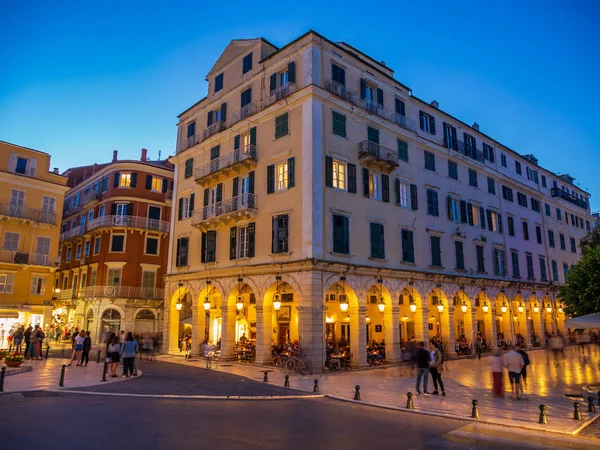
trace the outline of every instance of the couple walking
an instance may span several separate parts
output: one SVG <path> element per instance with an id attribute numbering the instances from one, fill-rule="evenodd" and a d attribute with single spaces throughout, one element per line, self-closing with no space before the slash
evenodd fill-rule
<path id="1" fill-rule="evenodd" d="M 417 345 L 417 349 L 415 357 L 417 364 L 417 371 L 416 390 L 418 395 L 422 394 L 420 388 L 421 384 L 421 380 L 423 377 L 423 394 L 430 394 L 427 390 L 428 384 L 428 376 L 431 374 L 435 390 L 431 394 L 434 395 L 439 395 L 438 384 L 442 391 L 441 395 L 446 396 L 443 382 L 441 376 L 443 369 L 443 358 L 439 346 L 436 342 L 431 341 L 429 345 L 430 349 L 428 352 L 424 347 L 424 343 L 420 341 Z"/>

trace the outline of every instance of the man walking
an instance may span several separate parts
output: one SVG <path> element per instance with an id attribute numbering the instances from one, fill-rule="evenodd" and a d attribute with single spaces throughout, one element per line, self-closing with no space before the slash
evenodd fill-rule
<path id="1" fill-rule="evenodd" d="M 527 366 L 530 365 L 530 360 L 528 354 L 517 344 L 515 347 L 515 351 L 521 355 L 523 359 L 524 365 L 521 371 L 521 376 L 520 391 L 524 399 L 525 397 L 525 392 L 524 392 L 527 387 Z"/>
<path id="2" fill-rule="evenodd" d="M 416 349 L 415 360 L 417 367 L 416 391 L 419 396 L 421 393 L 420 389 L 421 381 L 423 377 L 423 394 L 430 394 L 427 390 L 428 382 L 429 370 L 429 366 L 430 356 L 428 351 L 424 347 L 424 342 L 419 342 Z"/>
<path id="3" fill-rule="evenodd" d="M 430 341 L 430 352 L 429 371 L 431 374 L 434 385 L 434 389 L 433 395 L 438 395 L 438 383 L 442 391 L 442 396 L 446 396 L 443 382 L 441 377 L 441 373 L 443 370 L 443 358 L 440 350 L 438 344 L 434 341 Z"/>
<path id="4" fill-rule="evenodd" d="M 509 380 L 511 384 L 513 391 L 513 396 L 515 400 L 519 400 L 519 393 L 521 372 L 525 366 L 523 358 L 519 352 L 515 350 L 515 346 L 509 346 L 510 350 L 504 357 L 504 365 L 508 368 L 509 376 Z"/>

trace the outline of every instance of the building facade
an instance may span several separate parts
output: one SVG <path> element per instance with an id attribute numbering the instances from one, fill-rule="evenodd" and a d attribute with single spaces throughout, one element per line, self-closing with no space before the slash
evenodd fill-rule
<path id="1" fill-rule="evenodd" d="M 203 337 L 221 344 L 222 357 L 231 357 L 237 340 L 244 335 L 256 344 L 256 361 L 270 363 L 273 345 L 296 340 L 316 372 L 324 366 L 326 342 L 350 345 L 354 365 L 367 364 L 367 341 L 384 342 L 387 361 L 399 361 L 406 340 L 441 339 L 448 354 L 455 354 L 460 336 L 472 345 L 478 332 L 496 348 L 499 336 L 509 341 L 521 335 L 528 346 L 548 332 L 565 331 L 556 285 L 565 281 L 566 270 L 580 258 L 579 241 L 591 228 L 588 194 L 575 186 L 568 175 L 559 176 L 541 167 L 534 155 L 522 155 L 440 109 L 436 101 L 428 103 L 415 96 L 409 88 L 394 79 L 392 69 L 345 43 L 335 43 L 311 31 L 280 49 L 263 39 L 232 41 L 208 74 L 208 95 L 179 116 L 177 151 L 173 161 L 178 208 L 173 213 L 165 311 L 165 338 L 168 350 L 176 349 L 182 311 L 191 323 L 195 354 Z"/>
<path id="2" fill-rule="evenodd" d="M 164 294 L 164 277 L 168 250 L 169 223 L 171 212 L 173 166 L 166 160 L 150 161 L 143 148 L 140 160 L 118 160 L 118 153 L 114 150 L 112 162 L 104 164 L 97 164 L 69 169 L 65 173 L 70 188 L 66 195 L 60 239 L 61 245 L 60 271 L 56 279 L 54 310 L 55 320 L 66 331 L 71 328 L 90 330 L 93 342 L 101 342 L 106 332 L 124 330 L 140 334 L 161 332 L 161 313 Z"/>
<path id="3" fill-rule="evenodd" d="M 38 324 L 43 327 L 50 325 L 52 308 L 51 302 L 54 277 L 58 261 L 60 224 L 67 179 L 58 174 L 58 169 L 50 170 L 50 155 L 39 151 L 0 141 L 0 240 L 2 247 L 0 254 L 0 335 L 7 337 L 10 329 L 20 325 Z"/>

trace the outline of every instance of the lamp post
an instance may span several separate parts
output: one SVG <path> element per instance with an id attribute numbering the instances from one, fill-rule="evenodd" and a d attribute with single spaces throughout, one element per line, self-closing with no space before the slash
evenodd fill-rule
<path id="1" fill-rule="evenodd" d="M 440 341 L 443 346 L 442 326 L 441 319 L 441 315 L 444 310 L 444 306 L 442 298 L 438 298 L 437 307 L 439 314 L 439 321 L 438 321 L 440 340 Z"/>

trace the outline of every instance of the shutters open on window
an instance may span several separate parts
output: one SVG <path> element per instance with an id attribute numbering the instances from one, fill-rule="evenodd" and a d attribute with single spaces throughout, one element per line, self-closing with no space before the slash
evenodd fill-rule
<path id="1" fill-rule="evenodd" d="M 275 73 L 270 76 L 270 90 L 271 92 L 277 89 L 277 74 Z"/>
<path id="2" fill-rule="evenodd" d="M 209 188 L 205 188 L 203 194 L 203 206 L 206 207 L 208 206 L 209 200 Z"/>
<path id="3" fill-rule="evenodd" d="M 417 186 L 413 184 L 410 185 L 411 202 L 411 206 L 412 210 L 418 210 L 418 203 Z"/>
<path id="4" fill-rule="evenodd" d="M 397 205 L 401 205 L 401 200 L 400 185 L 400 181 L 397 177 L 395 180 L 395 189 L 396 201 Z"/>
<path id="5" fill-rule="evenodd" d="M 206 232 L 202 232 L 201 237 L 201 263 L 206 263 L 206 256 L 207 240 L 207 236 Z"/>
<path id="6" fill-rule="evenodd" d="M 189 208 L 190 216 L 193 211 L 194 211 L 195 201 L 195 195 L 196 194 L 192 193 L 189 198 Z"/>
<path id="7" fill-rule="evenodd" d="M 251 171 L 248 175 L 248 186 L 249 194 L 254 194 L 255 188 L 255 171 Z"/>
<path id="8" fill-rule="evenodd" d="M 152 175 L 147 175 L 146 178 L 146 188 L 147 190 L 151 190 L 152 188 L 152 179 L 153 179 Z"/>
<path id="9" fill-rule="evenodd" d="M 452 207 L 453 199 L 451 196 L 448 196 L 447 199 L 447 215 L 449 220 L 453 221 L 456 219 L 453 215 Z"/>
<path id="10" fill-rule="evenodd" d="M 217 186 L 216 195 L 216 202 L 218 203 L 222 202 L 222 195 L 223 187 L 223 183 L 219 183 Z"/>
<path id="11" fill-rule="evenodd" d="M 225 123 L 226 122 L 227 114 L 227 106 L 225 102 L 221 105 L 221 122 Z"/>
<path id="12" fill-rule="evenodd" d="M 271 194 L 274 193 L 275 189 L 275 165 L 269 165 L 267 168 L 267 194 Z"/>
<path id="13" fill-rule="evenodd" d="M 119 172 L 115 172 L 114 175 L 114 182 L 113 186 L 116 188 L 119 187 L 120 175 L 120 173 Z"/>
<path id="14" fill-rule="evenodd" d="M 211 126 L 213 122 L 213 111 L 209 111 L 207 115 L 207 127 Z"/>
<path id="15" fill-rule="evenodd" d="M 405 116 L 405 103 L 401 100 L 399 98 L 395 98 L 395 112 L 404 116 Z"/>
<path id="16" fill-rule="evenodd" d="M 325 173 L 325 184 L 328 188 L 333 186 L 333 158 L 330 156 L 326 156 Z"/>
<path id="17" fill-rule="evenodd" d="M 466 201 L 462 200 L 460 202 L 460 212 L 461 216 L 460 219 L 462 223 L 467 223 L 468 220 L 467 215 L 467 208 Z"/>
<path id="18" fill-rule="evenodd" d="M 383 91 L 381 88 L 377 88 L 377 103 L 382 106 L 384 106 L 384 100 Z"/>
<path id="19" fill-rule="evenodd" d="M 473 210 L 473 206 L 471 203 L 467 203 L 467 207 L 468 221 L 469 225 L 473 226 L 474 224 Z"/>
<path id="20" fill-rule="evenodd" d="M 240 147 L 241 137 L 238 133 L 238 135 L 234 136 L 234 150 L 238 150 Z"/>
<path id="21" fill-rule="evenodd" d="M 252 223 L 248 224 L 248 257 L 254 257 L 255 255 L 255 223 Z"/>
<path id="22" fill-rule="evenodd" d="M 348 163 L 347 165 L 348 177 L 348 192 L 352 193 L 356 193 L 357 191 L 356 174 L 356 166 L 357 165 Z"/>
<path id="23" fill-rule="evenodd" d="M 239 193 L 239 177 L 235 177 L 233 180 L 232 193 L 232 197 L 237 197 Z"/>
<path id="24" fill-rule="evenodd" d="M 485 213 L 485 209 L 482 207 L 479 208 L 480 218 L 480 225 L 482 229 L 485 229 L 486 227 Z"/>
<path id="25" fill-rule="evenodd" d="M 257 136 L 256 131 L 257 133 L 256 127 L 252 127 L 251 129 L 250 127 L 250 145 L 256 146 Z"/>
<path id="26" fill-rule="evenodd" d="M 362 78 L 360 80 L 360 98 L 363 99 L 366 97 L 366 80 Z"/>
<path id="27" fill-rule="evenodd" d="M 163 179 L 161 188 L 162 193 L 166 193 L 168 189 L 168 181 L 167 179 Z"/>
<path id="28" fill-rule="evenodd" d="M 369 190 L 369 171 L 367 168 L 363 168 L 362 172 L 363 174 L 363 195 L 368 198 L 370 197 Z"/>
<path id="29" fill-rule="evenodd" d="M 294 157 L 290 157 L 289 159 L 288 157 L 288 183 L 287 188 L 291 188 L 295 186 L 295 159 Z"/>
<path id="30" fill-rule="evenodd" d="M 130 216 L 133 215 L 133 205 L 132 203 L 128 203 L 126 209 L 126 215 Z"/>
<path id="31" fill-rule="evenodd" d="M 488 210 L 486 210 L 487 214 L 488 229 L 489 231 L 493 231 L 492 215 L 492 211 Z"/>
<path id="32" fill-rule="evenodd" d="M 235 260 L 236 258 L 237 246 L 237 227 L 231 227 L 230 230 L 230 244 L 229 242 L 230 250 L 230 260 Z"/>
<path id="33" fill-rule="evenodd" d="M 295 62 L 293 61 L 288 64 L 288 82 L 290 83 L 294 83 L 296 82 L 295 71 Z"/>
<path id="34" fill-rule="evenodd" d="M 385 202 L 389 202 L 390 200 L 390 192 L 389 179 L 389 175 L 383 174 L 381 175 L 382 187 L 382 201 Z"/>
<path id="35" fill-rule="evenodd" d="M 137 174 L 136 172 L 132 172 L 130 175 L 130 187 L 135 188 L 137 184 Z"/>

